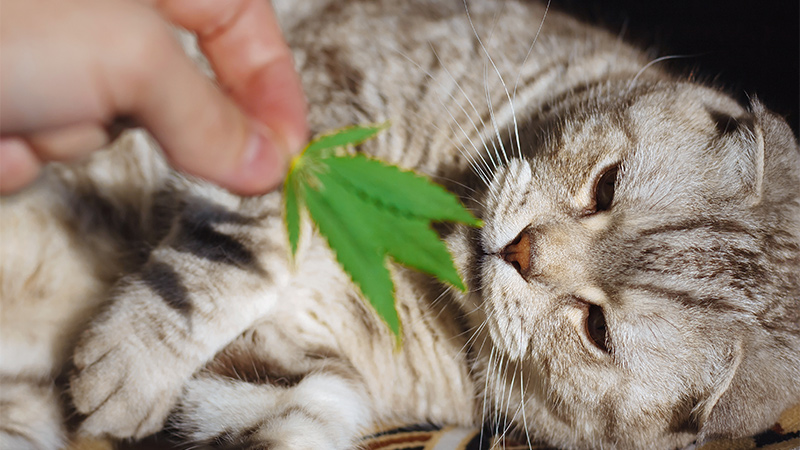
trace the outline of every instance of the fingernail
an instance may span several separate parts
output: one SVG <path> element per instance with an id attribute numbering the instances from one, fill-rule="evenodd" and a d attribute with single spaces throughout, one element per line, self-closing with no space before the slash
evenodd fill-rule
<path id="1" fill-rule="evenodd" d="M 288 158 L 285 151 L 276 144 L 269 131 L 257 129 L 252 132 L 238 168 L 231 173 L 222 183 L 228 189 L 238 194 L 248 196 L 264 194 L 278 187 L 284 178 L 288 167 Z"/>

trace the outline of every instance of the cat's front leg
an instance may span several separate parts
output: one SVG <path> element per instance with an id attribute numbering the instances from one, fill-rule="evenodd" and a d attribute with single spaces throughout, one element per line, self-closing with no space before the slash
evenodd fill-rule
<path id="1" fill-rule="evenodd" d="M 85 434 L 140 438 L 159 430 L 176 401 L 186 379 L 256 320 L 268 314 L 281 290 L 289 281 L 285 235 L 282 231 L 278 197 L 274 194 L 266 211 L 263 204 L 255 214 L 244 215 L 231 211 L 240 204 L 226 207 L 191 201 L 177 218 L 167 238 L 152 252 L 149 260 L 140 272 L 124 278 L 118 287 L 110 309 L 98 318 L 83 336 L 74 356 L 75 373 L 71 378 L 70 388 L 77 411 L 85 416 L 80 431 Z"/>
<path id="2" fill-rule="evenodd" d="M 187 382 L 179 407 L 172 419 L 172 427 L 194 444 L 220 449 L 319 450 L 342 450 L 355 448 L 357 438 L 372 425 L 375 415 L 370 398 L 361 376 L 351 364 L 331 349 L 319 348 L 312 350 L 297 344 L 303 337 L 281 332 L 277 323 L 249 331 L 224 351 L 204 370 Z"/>

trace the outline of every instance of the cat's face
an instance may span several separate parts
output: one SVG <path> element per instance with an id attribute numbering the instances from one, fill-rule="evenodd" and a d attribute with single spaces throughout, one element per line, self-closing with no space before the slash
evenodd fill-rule
<path id="1" fill-rule="evenodd" d="M 624 91 L 609 85 L 554 106 L 544 120 L 532 121 L 520 130 L 520 148 L 512 131 L 504 144 L 509 158 L 472 199 L 486 225 L 480 230 L 463 232 L 454 245 L 473 289 L 467 300 L 493 345 L 478 343 L 478 370 L 486 372 L 486 410 L 563 446 L 597 447 L 601 446 L 684 445 L 692 441 L 732 382 L 754 321 L 764 310 L 766 274 L 773 270 L 765 254 L 765 231 L 758 210 L 769 190 L 763 187 L 765 140 L 757 119 L 730 99 L 710 90 L 686 84 L 663 83 L 644 87 L 632 95 L 603 95 L 601 89 Z M 591 96 L 596 106 L 585 106 Z"/>

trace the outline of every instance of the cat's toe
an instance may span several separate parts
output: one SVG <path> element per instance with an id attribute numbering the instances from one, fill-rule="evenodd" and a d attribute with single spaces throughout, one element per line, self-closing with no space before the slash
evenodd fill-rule
<path id="1" fill-rule="evenodd" d="M 160 348 L 147 348 L 130 333 L 124 332 L 115 336 L 126 336 L 122 340 L 112 335 L 94 336 L 79 346 L 74 356 L 75 371 L 70 380 L 70 388 L 75 408 L 84 418 L 79 430 L 81 434 L 93 436 L 110 436 L 118 438 L 141 438 L 161 429 L 181 389 L 183 378 L 176 375 L 170 366 L 169 359 L 159 358 Z"/>

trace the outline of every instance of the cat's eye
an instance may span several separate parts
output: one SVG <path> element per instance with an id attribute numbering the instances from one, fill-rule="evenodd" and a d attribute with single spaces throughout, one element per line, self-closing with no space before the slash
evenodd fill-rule
<path id="1" fill-rule="evenodd" d="M 593 304 L 589 305 L 588 314 L 586 322 L 587 334 L 590 339 L 595 346 L 604 352 L 608 353 L 608 342 L 606 322 L 602 307 Z"/>
<path id="2" fill-rule="evenodd" d="M 606 211 L 610 209 L 613 202 L 616 188 L 616 184 L 618 173 L 618 166 L 613 166 L 604 172 L 597 181 L 594 192 L 595 196 L 595 212 Z"/>

